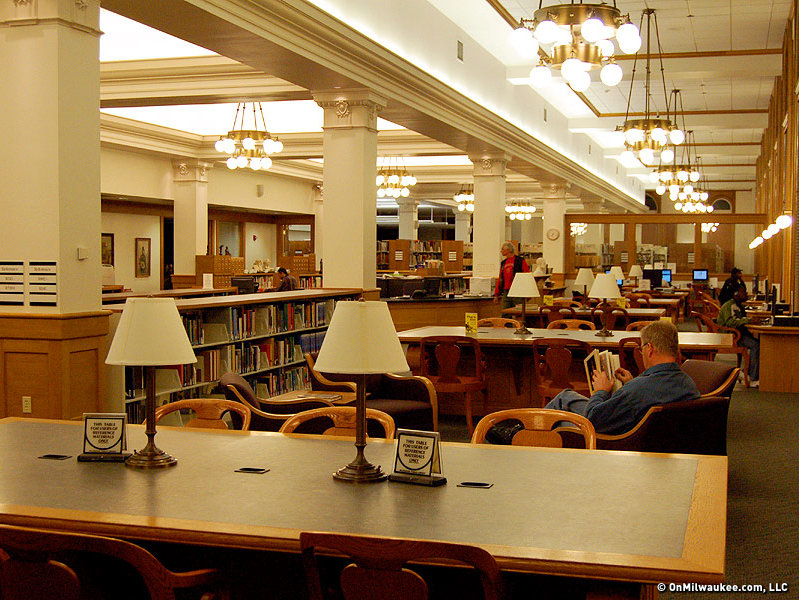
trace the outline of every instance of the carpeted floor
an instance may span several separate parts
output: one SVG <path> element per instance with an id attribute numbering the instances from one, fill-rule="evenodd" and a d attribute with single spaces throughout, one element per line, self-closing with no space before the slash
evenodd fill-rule
<path id="1" fill-rule="evenodd" d="M 725 582 L 729 584 L 763 586 L 764 592 L 664 592 L 658 597 L 662 600 L 716 600 L 752 597 L 785 600 L 799 598 L 799 395 L 764 393 L 739 385 L 733 393 L 728 421 L 728 452 L 729 462 L 726 571 Z M 440 428 L 442 440 L 468 442 L 469 438 L 463 417 L 441 415 Z M 787 583 L 788 591 L 775 591 Z"/>

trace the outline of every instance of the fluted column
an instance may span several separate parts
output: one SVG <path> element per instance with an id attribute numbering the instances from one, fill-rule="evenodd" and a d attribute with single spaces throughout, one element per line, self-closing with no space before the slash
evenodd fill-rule
<path id="1" fill-rule="evenodd" d="M 195 255 L 205 255 L 208 251 L 208 183 L 207 174 L 212 164 L 194 159 L 176 159 L 172 161 L 173 171 L 174 217 L 174 273 L 181 275 L 195 274 Z"/>
<path id="2" fill-rule="evenodd" d="M 501 245 L 505 240 L 505 173 L 509 156 L 502 154 L 496 155 L 470 156 L 474 166 L 474 183 L 475 205 L 473 229 L 474 251 L 474 262 L 473 271 L 476 276 L 493 276 L 498 272 L 499 266 Z"/>

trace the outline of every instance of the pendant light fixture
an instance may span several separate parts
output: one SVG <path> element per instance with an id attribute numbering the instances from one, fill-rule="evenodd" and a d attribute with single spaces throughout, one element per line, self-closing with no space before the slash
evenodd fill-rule
<path id="1" fill-rule="evenodd" d="M 460 188 L 459 192 L 453 196 L 453 200 L 457 203 L 457 207 L 458 211 L 463 212 L 463 211 L 474 212 L 474 194 L 473 185 L 469 184 L 463 184 Z"/>
<path id="2" fill-rule="evenodd" d="M 615 52 L 614 37 L 620 50 L 627 54 L 633 54 L 640 48 L 641 40 L 638 28 L 630 21 L 629 15 L 622 15 L 614 1 L 612 6 L 602 3 L 571 3 L 542 7 L 542 0 L 532 19 L 522 18 L 518 27 L 511 34 L 512 41 L 521 55 L 530 58 L 538 58 L 538 65 L 531 70 L 530 77 L 533 87 L 541 87 L 549 83 L 552 77 L 551 69 L 559 69 L 562 76 L 575 91 L 582 92 L 588 89 L 592 80 L 589 73 L 592 69 L 600 69 L 600 80 L 607 86 L 615 86 L 621 81 L 623 73 L 613 56 Z"/>
<path id="3" fill-rule="evenodd" d="M 401 157 L 390 157 L 382 158 L 382 163 L 378 168 L 378 172 L 376 177 L 377 195 L 378 198 L 404 198 L 410 196 L 410 188 L 416 185 L 417 179 L 407 171 Z"/>
<path id="4" fill-rule="evenodd" d="M 251 103 L 251 122 L 249 118 L 250 113 L 247 109 L 247 103 L 237 103 L 233 126 L 226 136 L 222 136 L 215 144 L 215 148 L 218 152 L 230 155 L 225 162 L 229 169 L 243 168 L 248 167 L 254 170 L 268 170 L 272 165 L 272 160 L 269 155 L 281 152 L 284 146 L 277 138 L 273 138 L 267 129 L 261 103 L 257 102 Z M 245 118 L 248 122 L 245 126 Z"/>

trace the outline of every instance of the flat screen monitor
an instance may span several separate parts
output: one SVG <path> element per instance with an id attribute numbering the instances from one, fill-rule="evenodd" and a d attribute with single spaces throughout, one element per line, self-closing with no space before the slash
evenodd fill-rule
<path id="1" fill-rule="evenodd" d="M 643 269 L 643 279 L 650 281 L 650 289 L 654 289 L 662 286 L 662 275 L 663 271 L 660 269 Z"/>
<path id="2" fill-rule="evenodd" d="M 662 281 L 670 284 L 672 280 L 672 273 L 671 269 L 662 269 L 661 271 Z"/>
<path id="3" fill-rule="evenodd" d="M 621 286 L 623 285 L 623 281 L 625 280 L 621 279 L 617 279 L 619 280 L 615 280 L 617 281 L 617 285 Z"/>
<path id="4" fill-rule="evenodd" d="M 709 278 L 707 269 L 693 269 L 693 280 L 699 282 L 706 282 Z"/>
<path id="5" fill-rule="evenodd" d="M 231 278 L 231 286 L 237 288 L 239 294 L 251 294 L 257 292 L 257 285 L 253 276 L 235 276 Z"/>
<path id="6" fill-rule="evenodd" d="M 441 295 L 441 291 L 442 279 L 439 277 L 424 277 L 424 286 L 423 288 L 425 292 L 427 297 L 437 297 Z"/>

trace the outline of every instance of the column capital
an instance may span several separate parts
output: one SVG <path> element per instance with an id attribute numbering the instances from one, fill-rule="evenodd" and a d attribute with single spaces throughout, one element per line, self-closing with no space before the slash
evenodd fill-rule
<path id="1" fill-rule="evenodd" d="M 469 160 L 474 164 L 474 177 L 487 176 L 505 176 L 507 165 L 511 157 L 504 153 L 485 153 L 477 155 L 469 155 Z"/>
<path id="2" fill-rule="evenodd" d="M 207 162 L 194 159 L 172 159 L 173 175 L 173 181 L 183 183 L 195 182 L 202 183 L 207 183 L 207 171 L 212 168 L 212 163 Z"/>
<path id="3" fill-rule="evenodd" d="M 377 132 L 377 114 L 388 103 L 385 98 L 367 89 L 343 89 L 339 90 L 316 90 L 311 92 L 314 100 L 318 105 L 324 109 L 323 129 L 343 129 L 361 127 Z"/>
<path id="4" fill-rule="evenodd" d="M 99 37 L 101 33 L 99 26 L 99 16 L 100 0 L 6 0 L 0 4 L 0 25 L 21 26 L 29 26 L 55 22 L 90 33 Z"/>

